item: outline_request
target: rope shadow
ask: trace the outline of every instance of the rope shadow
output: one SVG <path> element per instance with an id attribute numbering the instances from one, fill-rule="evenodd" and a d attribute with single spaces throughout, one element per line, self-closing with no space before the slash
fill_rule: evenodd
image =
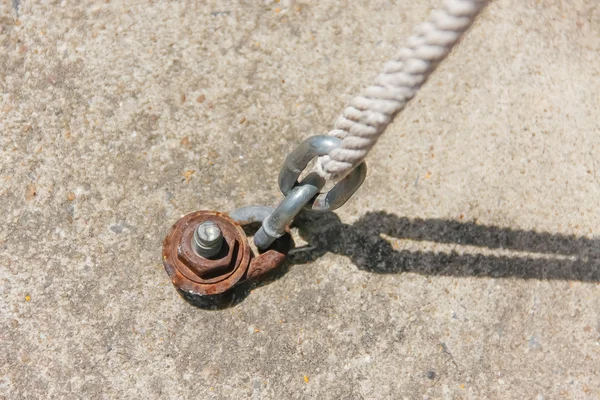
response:
<path id="1" fill-rule="evenodd" d="M 435 276 L 480 277 L 583 281 L 588 282 L 600 282 L 600 239 L 537 232 L 481 225 L 471 222 L 436 219 L 410 219 L 383 212 L 370 212 L 352 225 L 343 224 L 335 213 L 303 213 L 295 221 L 301 237 L 308 242 L 307 246 L 295 250 L 289 257 L 289 264 L 302 264 L 311 262 L 329 252 L 349 257 L 359 269 L 382 274 L 410 272 Z M 383 238 L 382 234 L 395 238 L 458 245 L 451 252 L 396 250 L 390 242 Z M 460 250 L 463 245 L 474 246 L 489 254 L 465 253 Z M 500 250 L 509 250 L 529 253 L 524 255 L 489 255 Z"/>

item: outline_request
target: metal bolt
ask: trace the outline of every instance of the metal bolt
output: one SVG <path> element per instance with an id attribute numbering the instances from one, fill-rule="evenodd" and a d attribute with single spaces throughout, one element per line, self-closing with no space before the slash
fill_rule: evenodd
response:
<path id="1" fill-rule="evenodd" d="M 215 255 L 220 251 L 223 244 L 223 235 L 218 225 L 211 221 L 207 221 L 198 225 L 194 233 L 192 242 L 192 246 L 196 253 L 202 257 L 209 258 Z"/>

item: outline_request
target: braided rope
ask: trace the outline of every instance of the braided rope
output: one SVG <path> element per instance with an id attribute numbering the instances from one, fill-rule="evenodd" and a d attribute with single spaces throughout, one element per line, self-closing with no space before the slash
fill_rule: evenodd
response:
<path id="1" fill-rule="evenodd" d="M 446 57 L 465 31 L 471 26 L 480 10 L 485 6 L 488 0 L 445 0 L 443 8 L 432 12 L 428 21 L 417 26 L 413 35 L 409 37 L 406 47 L 401 48 L 396 58 L 385 65 L 383 70 L 363 92 L 352 100 L 351 104 L 336 121 L 330 135 L 343 139 L 341 147 L 332 150 L 329 155 L 318 158 L 316 170 L 323 178 L 337 180 L 342 178 L 361 162 L 386 128 L 413 97 L 442 60 Z"/>

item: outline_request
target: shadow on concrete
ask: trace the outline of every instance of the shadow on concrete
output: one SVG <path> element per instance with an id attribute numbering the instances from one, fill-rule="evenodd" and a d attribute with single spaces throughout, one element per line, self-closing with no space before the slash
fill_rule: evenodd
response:
<path id="1" fill-rule="evenodd" d="M 534 279 L 550 279 L 600 282 L 600 239 L 595 239 L 487 226 L 470 222 L 436 219 L 410 219 L 383 212 L 370 212 L 352 225 L 343 224 L 335 213 L 303 213 L 294 221 L 300 235 L 308 244 L 293 251 L 289 258 L 289 264 L 301 264 L 311 262 L 329 252 L 349 257 L 359 269 L 381 274 L 409 272 L 430 275 Z M 382 234 L 392 238 L 451 245 L 442 251 L 423 251 L 395 250 L 391 242 L 383 238 Z M 501 250 L 517 251 L 522 254 L 513 255 Z M 465 254 L 463 246 L 471 246 Z"/>
<path id="2" fill-rule="evenodd" d="M 433 276 L 480 277 L 534 279 L 549 279 L 594 282 L 600 282 L 600 239 L 595 239 L 487 226 L 469 222 L 435 219 L 410 219 L 383 212 L 370 212 L 352 225 L 343 224 L 337 215 L 331 212 L 324 213 L 304 212 L 293 221 L 306 245 L 292 250 L 283 266 L 273 271 L 259 281 L 243 282 L 224 294 L 199 302 L 188 299 L 192 304 L 202 308 L 216 310 L 234 306 L 244 300 L 255 288 L 269 284 L 286 274 L 293 265 L 311 263 L 327 253 L 332 253 L 349 257 L 359 269 L 375 273 L 386 274 L 410 272 Z M 397 250 L 383 235 L 397 239 L 451 245 L 444 251 L 425 251 Z M 258 226 L 246 227 L 248 235 L 252 235 Z M 496 252 L 507 253 L 506 250 L 514 252 L 509 255 L 489 254 Z M 467 253 L 464 246 L 470 246 Z"/>

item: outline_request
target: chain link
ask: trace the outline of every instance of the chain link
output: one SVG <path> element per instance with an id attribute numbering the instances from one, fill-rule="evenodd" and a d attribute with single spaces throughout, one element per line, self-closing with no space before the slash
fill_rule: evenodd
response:
<path id="1" fill-rule="evenodd" d="M 301 143 L 287 156 L 279 174 L 279 187 L 285 197 L 270 215 L 263 220 L 261 228 L 257 231 L 254 237 L 254 242 L 259 249 L 265 249 L 285 233 L 285 229 L 302 210 L 306 208 L 316 211 L 332 211 L 342 206 L 356 191 L 362 184 L 366 176 L 367 169 L 365 162 L 361 163 L 349 174 L 326 193 L 319 193 L 327 181 L 314 172 L 309 173 L 301 182 L 297 181 L 309 162 L 316 157 L 325 155 L 341 145 L 341 139 L 324 135 L 316 135 L 305 140 Z"/>

